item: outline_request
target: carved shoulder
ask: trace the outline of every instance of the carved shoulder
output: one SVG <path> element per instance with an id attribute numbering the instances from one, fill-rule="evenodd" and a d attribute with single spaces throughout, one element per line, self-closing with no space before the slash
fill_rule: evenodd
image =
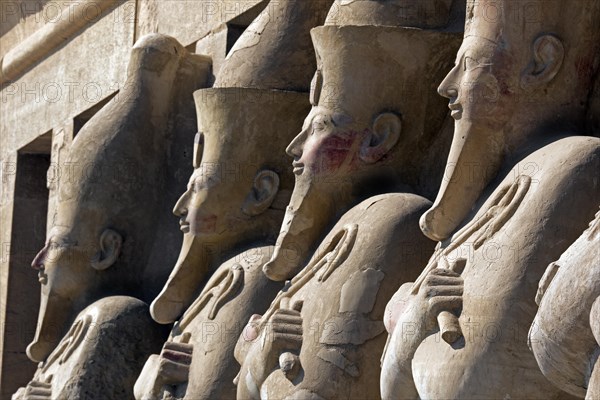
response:
<path id="1" fill-rule="evenodd" d="M 432 205 L 427 199 L 413 194 L 401 193 L 391 193 L 372 197 L 364 201 L 346 213 L 340 220 L 329 236 L 345 225 L 352 223 L 357 224 L 356 250 L 348 258 L 366 267 L 370 264 L 384 271 L 392 272 L 398 269 L 398 265 L 402 264 L 403 273 L 418 273 L 418 269 L 425 265 L 435 246 L 434 242 L 427 238 L 421 231 L 419 225 L 419 217 Z M 406 271 L 407 267 L 415 271 Z"/>
<path id="2" fill-rule="evenodd" d="M 115 296 L 101 299 L 84 309 L 76 318 L 70 329 L 53 352 L 35 374 L 35 381 L 50 383 L 53 398 L 80 398 L 90 392 L 97 393 L 95 398 L 102 399 L 120 398 L 130 390 L 139 374 L 148 355 L 159 350 L 167 332 L 164 327 L 157 324 L 151 319 L 147 305 L 138 299 L 124 296 Z"/>

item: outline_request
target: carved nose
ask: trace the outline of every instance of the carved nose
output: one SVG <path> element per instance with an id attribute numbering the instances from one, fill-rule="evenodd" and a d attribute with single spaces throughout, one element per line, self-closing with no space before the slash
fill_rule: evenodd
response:
<path id="1" fill-rule="evenodd" d="M 36 270 L 40 270 L 44 269 L 44 262 L 43 264 L 44 259 L 45 249 L 42 249 L 35 257 L 31 263 L 31 267 Z"/>
<path id="2" fill-rule="evenodd" d="M 182 196 L 181 196 L 174 207 L 173 212 L 174 215 L 180 217 L 186 216 L 188 211 L 187 208 L 187 199 L 189 191 L 188 189 Z"/>
<path id="3" fill-rule="evenodd" d="M 451 98 L 455 98 L 458 97 L 458 91 L 456 88 L 452 87 L 446 90 L 446 93 L 447 97 Z"/>
<path id="4" fill-rule="evenodd" d="M 458 97 L 458 80 L 459 76 L 457 76 L 457 66 L 455 66 L 447 75 L 444 79 L 440 84 L 438 88 L 438 94 L 449 99 L 453 99 Z"/>
<path id="5" fill-rule="evenodd" d="M 449 99 L 454 99 L 458 97 L 458 90 L 456 84 L 452 83 L 447 83 L 444 81 L 438 88 L 438 93 L 443 97 L 445 97 Z"/>
<path id="6" fill-rule="evenodd" d="M 290 156 L 298 159 L 302 157 L 303 149 L 304 144 L 306 136 L 306 130 L 303 131 L 295 137 L 286 149 L 286 153 Z"/>

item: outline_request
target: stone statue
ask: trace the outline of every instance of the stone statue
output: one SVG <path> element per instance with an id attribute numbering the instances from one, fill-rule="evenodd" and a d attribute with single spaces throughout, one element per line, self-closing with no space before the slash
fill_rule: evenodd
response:
<path id="1" fill-rule="evenodd" d="M 311 30 L 319 65 L 311 86 L 312 110 L 305 120 L 303 129 L 288 147 L 287 152 L 292 157 L 296 182 L 273 256 L 264 269 L 267 276 L 278 281 L 290 279 L 265 313 L 251 318 L 236 346 L 236 358 L 242 366 L 237 381 L 237 398 L 317 399 L 328 398 L 378 398 L 379 358 L 385 343 L 385 330 L 382 322 L 384 305 L 399 285 L 419 273 L 420 263 L 432 253 L 434 245 L 418 231 L 418 218 L 430 204 L 426 198 L 410 192 L 421 190 L 421 165 L 430 144 L 435 142 L 448 113 L 437 97 L 434 82 L 440 81 L 459 43 L 459 35 L 432 30 L 390 26 L 368 26 L 340 14 L 355 7 L 347 2 L 335 2 L 336 20 L 328 18 L 326 25 Z M 379 2 L 370 2 L 373 7 L 379 7 Z"/>
<path id="2" fill-rule="evenodd" d="M 197 137 L 196 166 L 188 188 L 175 207 L 174 213 L 180 217 L 184 240 L 178 261 L 166 285 L 150 307 L 155 321 L 165 324 L 177 321 L 160 355 L 151 356 L 136 384 L 136 399 L 179 398 L 231 398 L 236 371 L 233 349 L 243 326 L 240 320 L 247 320 L 255 309 L 265 309 L 280 287 L 263 276 L 262 267 L 273 251 L 269 244 L 274 242 L 278 226 L 283 218 L 283 208 L 291 190 L 292 178 L 278 160 L 277 142 L 285 142 L 301 119 L 301 112 L 306 109 L 307 95 L 294 92 L 269 92 L 260 89 L 216 88 L 195 92 L 201 133 Z M 251 120 L 239 117 L 248 113 L 264 116 Z M 246 102 L 252 98 L 261 100 L 253 104 Z M 281 136 L 275 140 L 274 132 Z"/>
<path id="3" fill-rule="evenodd" d="M 45 399 L 127 399 L 132 397 L 132 388 L 147 356 L 161 346 L 165 331 L 152 320 L 148 312 L 148 306 L 139 299 L 123 296 L 112 296 L 98 300 L 81 312 L 59 344 L 37 371 L 34 378 L 25 388 L 21 388 L 13 397 L 14 400 Z"/>
<path id="4" fill-rule="evenodd" d="M 600 393 L 600 368 L 596 366 L 600 347 L 597 340 L 599 322 L 595 304 L 600 295 L 600 211 L 587 229 L 561 256 L 557 261 L 550 264 L 540 283 L 536 298 L 539 308 L 529 334 L 530 346 L 542 371 L 548 380 L 564 391 L 580 398 L 584 398 L 595 399 Z"/>
<path id="5" fill-rule="evenodd" d="M 440 94 L 450 99 L 449 107 L 455 120 L 455 133 L 442 186 L 434 204 L 421 218 L 421 228 L 426 235 L 440 242 L 424 271 L 414 284 L 403 285 L 388 306 L 386 316 L 387 326 L 391 334 L 383 360 L 381 386 L 383 398 L 538 399 L 568 398 L 566 394 L 547 382 L 527 346 L 527 333 L 536 313 L 535 293 L 546 266 L 558 257 L 580 234 L 600 203 L 600 191 L 597 173 L 600 167 L 600 139 L 586 136 L 587 101 L 598 66 L 600 2 L 596 0 L 569 2 L 550 0 L 534 4 L 526 1 L 469 0 L 465 36 L 454 67 L 439 87 Z M 494 9 L 498 12 L 493 19 L 489 14 Z"/>
<path id="6" fill-rule="evenodd" d="M 42 362 L 30 386 L 43 383 L 51 389 L 47 397 L 73 398 L 92 389 L 86 382 L 94 385 L 109 377 L 120 377 L 109 387 L 105 387 L 95 398 L 111 398 L 111 393 L 129 392 L 145 358 L 162 340 L 166 332 L 151 324 L 147 306 L 139 299 L 146 300 L 143 289 L 146 267 L 157 226 L 154 216 L 160 209 L 167 162 L 165 150 L 169 145 L 169 118 L 176 109 L 177 98 L 209 73 L 210 61 L 206 57 L 191 55 L 174 38 L 153 34 L 141 38 L 133 48 L 126 85 L 119 95 L 98 112 L 81 130 L 71 145 L 65 165 L 70 167 L 68 176 L 63 176 L 60 183 L 58 203 L 46 244 L 32 262 L 32 267 L 38 270 L 41 287 L 41 301 L 38 326 L 34 340 L 27 348 L 27 354 L 34 361 Z M 120 361 L 128 364 L 122 366 L 116 356 L 109 365 L 116 375 L 106 373 L 107 360 L 100 360 L 95 357 L 116 348 L 132 350 Z M 89 315 L 102 326 L 84 332 L 78 326 Z M 90 350 L 89 335 L 95 336 L 105 349 Z M 134 297 L 95 301 L 112 295 L 126 295 Z M 121 329 L 118 335 L 109 321 L 117 321 Z M 65 350 L 65 346 L 74 347 L 85 343 L 85 349 Z M 67 331 L 59 347 L 47 358 Z M 133 339 L 135 343 L 124 344 L 125 338 Z M 141 338 L 138 329 L 145 329 L 146 334 Z M 72 336 L 75 332 L 81 340 L 75 342 Z M 72 370 L 64 369 L 66 364 L 73 366 Z M 71 325 L 80 310 L 79 319 Z M 185 77 L 184 86 L 178 79 Z M 132 319 L 131 324 L 126 323 L 130 315 Z"/>
<path id="7" fill-rule="evenodd" d="M 254 312 L 264 312 L 283 285 L 269 280 L 262 272 L 262 267 L 270 258 L 293 186 L 293 175 L 284 148 L 299 130 L 310 105 L 308 95 L 310 78 L 315 68 L 313 51 L 310 40 L 310 28 L 318 24 L 314 19 L 324 14 L 332 1 L 302 2 L 293 0 L 275 2 L 262 12 L 235 44 L 218 75 L 214 88 L 194 93 L 200 130 L 195 143 L 194 170 L 188 188 L 175 207 L 174 213 L 180 217 L 184 240 L 179 259 L 166 285 L 150 307 L 153 318 L 163 324 L 176 322 L 161 353 L 150 357 L 135 385 L 136 399 L 235 399 L 236 388 L 233 382 L 239 368 L 232 353 L 245 323 Z"/>
<path id="8" fill-rule="evenodd" d="M 594 302 L 591 309 L 589 323 L 597 343 L 600 345 L 600 300 L 597 298 Z M 597 398 L 600 394 L 600 368 L 597 368 L 594 363 L 594 368 L 592 372 L 589 380 L 587 389 L 586 400 L 591 400 Z"/>

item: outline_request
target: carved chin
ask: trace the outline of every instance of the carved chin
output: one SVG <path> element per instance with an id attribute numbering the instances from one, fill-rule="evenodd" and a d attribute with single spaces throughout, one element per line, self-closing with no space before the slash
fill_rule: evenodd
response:
<path id="1" fill-rule="evenodd" d="M 497 173 L 503 161 L 504 149 L 504 144 L 502 131 L 477 128 L 468 124 L 461 127 L 457 124 L 446 166 L 446 172 L 436 199 L 432 207 L 421 216 L 420 223 L 421 229 L 426 236 L 435 241 L 442 241 L 450 237 L 460 224 L 467 216 L 489 182 Z"/>
<path id="2" fill-rule="evenodd" d="M 43 362 L 57 345 L 59 341 L 53 342 L 48 342 L 40 340 L 35 340 L 27 346 L 26 353 L 28 358 L 34 362 Z"/>
<path id="3" fill-rule="evenodd" d="M 72 302 L 55 296 L 50 296 L 42 291 L 38 321 L 36 332 L 33 340 L 27 348 L 26 352 L 28 357 L 35 362 L 41 362 L 45 360 L 59 342 L 72 312 Z"/>
<path id="4" fill-rule="evenodd" d="M 195 292 L 208 272 L 204 243 L 195 236 L 189 233 L 184 236 L 184 240 L 181 248 L 179 257 L 173 270 L 162 290 L 152 303 L 150 307 L 150 312 L 153 319 L 160 324 L 168 324 L 177 320 L 186 308 L 192 303 Z"/>
<path id="5" fill-rule="evenodd" d="M 286 212 L 272 258 L 263 268 L 263 272 L 272 280 L 279 281 L 290 279 L 303 267 L 302 263 L 308 256 L 311 248 L 322 232 L 322 219 L 318 214 L 327 212 L 321 205 L 311 180 L 306 177 L 298 176 L 292 197 Z"/>

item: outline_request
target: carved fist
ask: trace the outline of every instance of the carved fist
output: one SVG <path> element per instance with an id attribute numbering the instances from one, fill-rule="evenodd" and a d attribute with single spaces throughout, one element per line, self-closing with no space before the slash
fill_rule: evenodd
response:
<path id="1" fill-rule="evenodd" d="M 464 287 L 463 279 L 460 274 L 449 269 L 442 269 L 436 268 L 431 271 L 425 279 L 418 293 L 421 298 L 427 302 L 428 306 L 428 317 L 436 316 L 443 311 L 457 311 L 462 305 L 462 298 Z"/>
<path id="2" fill-rule="evenodd" d="M 188 343 L 178 343 L 169 341 L 165 343 L 161 353 L 158 370 L 158 376 L 162 378 L 163 384 L 172 385 L 183 383 L 188 381 L 189 371 L 192 359 L 193 345 Z"/>
<path id="3" fill-rule="evenodd" d="M 12 396 L 12 400 L 52 400 L 52 388 L 51 383 L 47 382 L 42 382 L 33 380 L 25 388 L 21 388 Z"/>
<path id="4" fill-rule="evenodd" d="M 301 311 L 302 302 L 296 302 L 291 308 L 287 308 L 287 304 L 281 304 L 281 308 L 274 311 L 260 330 L 259 336 L 249 349 L 244 365 L 250 370 L 254 388 L 258 388 L 275 368 L 280 368 L 289 379 L 293 379 L 301 367 L 299 358 L 297 356 L 302 346 L 303 334 Z M 252 389 L 250 398 L 259 398 L 259 393 Z M 244 382 L 249 382 L 243 375 Z"/>
<path id="5" fill-rule="evenodd" d="M 273 365 L 278 364 L 279 356 L 284 352 L 299 352 L 302 345 L 302 333 L 303 333 L 301 312 L 294 309 L 279 309 L 273 313 L 265 327 L 261 333 L 260 342 L 261 350 L 268 365 Z"/>

